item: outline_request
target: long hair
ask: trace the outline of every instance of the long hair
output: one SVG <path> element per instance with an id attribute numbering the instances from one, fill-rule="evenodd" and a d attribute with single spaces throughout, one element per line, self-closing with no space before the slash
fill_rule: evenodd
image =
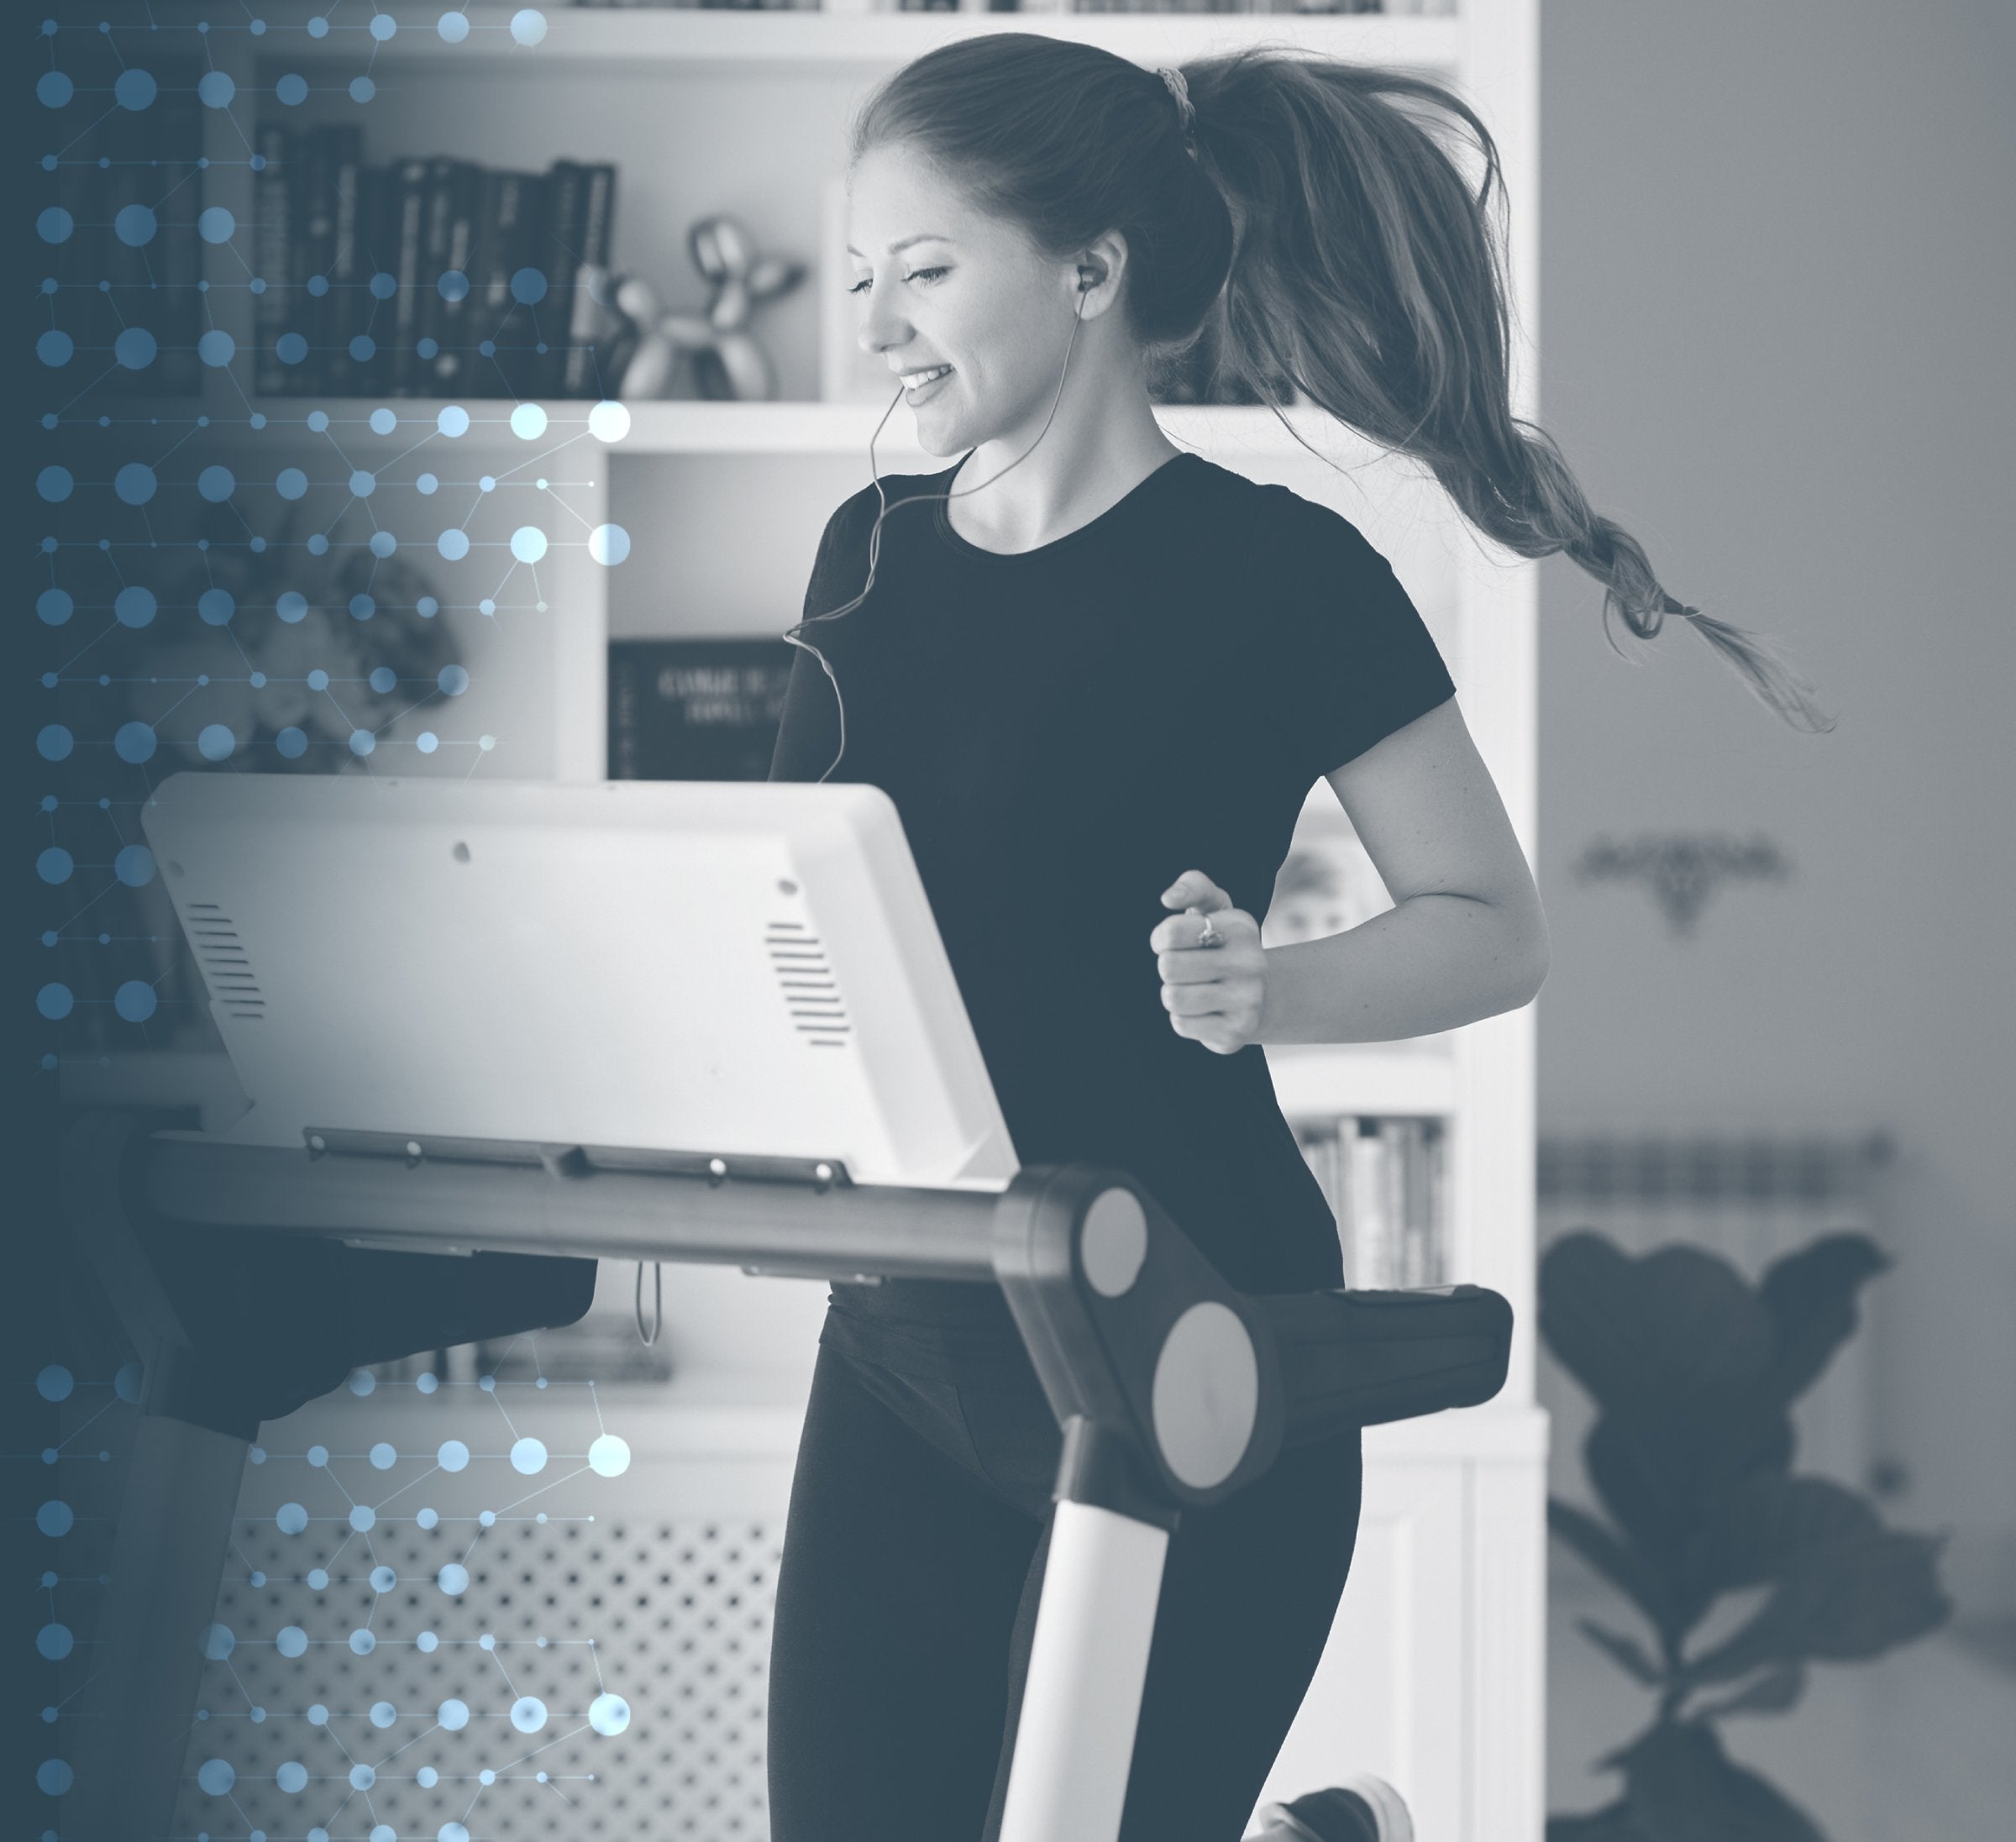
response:
<path id="1" fill-rule="evenodd" d="M 1794 728 L 1822 732 L 1835 727 L 1771 641 L 1679 604 L 1662 589 L 1637 542 L 1590 506 L 1551 438 L 1509 407 L 1508 301 L 1501 258 L 1505 194 L 1495 141 L 1473 111 L 1450 89 L 1415 75 L 1258 45 L 1183 66 L 1191 115 L 1158 74 L 1102 49 L 1043 34 L 1011 31 L 961 37 L 919 56 L 888 77 L 864 103 L 849 134 L 849 165 L 885 144 L 910 148 L 985 213 L 1014 225 L 1042 256 L 1062 262 L 1109 229 L 1126 239 L 1124 322 L 1149 359 L 1210 344 L 1222 381 L 1280 416 L 1282 395 L 1296 393 L 1378 445 L 1425 463 L 1473 527 L 1527 559 L 1563 553 L 1604 585 L 1605 637 L 1614 611 L 1641 639 L 1656 638 L 1669 613 L 1687 618 L 1751 691 Z M 1484 168 L 1474 196 L 1459 166 L 1410 104 L 1442 113 L 1475 136 Z"/>

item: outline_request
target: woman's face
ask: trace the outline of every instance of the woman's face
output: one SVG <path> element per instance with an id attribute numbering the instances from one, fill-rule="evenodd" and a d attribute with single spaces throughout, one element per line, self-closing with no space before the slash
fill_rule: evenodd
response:
<path id="1" fill-rule="evenodd" d="M 904 375 L 949 365 L 948 376 L 903 393 L 916 417 L 920 443 L 929 454 L 950 454 L 1040 428 L 1057 393 L 1072 338 L 1077 265 L 1043 260 L 1012 227 L 981 214 L 909 149 L 890 145 L 865 154 L 850 171 L 848 247 L 863 348 Z M 1085 330 L 1079 327 L 1071 365 L 1075 375 L 1087 360 Z"/>

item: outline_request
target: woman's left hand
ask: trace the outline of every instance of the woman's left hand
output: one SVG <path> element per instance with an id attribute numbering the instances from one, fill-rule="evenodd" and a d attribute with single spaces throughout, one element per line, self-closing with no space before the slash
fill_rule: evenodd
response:
<path id="1" fill-rule="evenodd" d="M 1165 905 L 1186 909 L 1160 921 L 1150 935 L 1163 981 L 1161 997 L 1176 1034 L 1198 1041 L 1219 1054 L 1231 1054 L 1257 1040 L 1264 1001 L 1266 963 L 1259 924 L 1251 915 L 1232 905 L 1231 897 L 1200 871 L 1186 871 L 1161 896 Z M 1199 945 L 1206 916 L 1219 940 L 1216 945 Z"/>

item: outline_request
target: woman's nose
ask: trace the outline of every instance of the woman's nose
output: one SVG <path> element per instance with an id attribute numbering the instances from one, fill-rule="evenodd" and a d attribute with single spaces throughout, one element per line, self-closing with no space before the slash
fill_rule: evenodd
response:
<path id="1" fill-rule="evenodd" d="M 870 289 L 858 338 L 863 350 L 875 356 L 893 347 L 900 345 L 907 338 L 907 327 L 900 315 L 895 311 L 885 291 Z"/>

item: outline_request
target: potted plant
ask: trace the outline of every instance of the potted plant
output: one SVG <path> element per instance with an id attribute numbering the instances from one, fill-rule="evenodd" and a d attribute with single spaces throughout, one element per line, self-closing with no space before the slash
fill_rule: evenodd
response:
<path id="1" fill-rule="evenodd" d="M 1809 1663 L 1871 1658 L 1936 1629 L 1951 1613 L 1935 1573 L 1946 1538 L 1886 1529 L 1871 1502 L 1837 1481 L 1792 1472 L 1795 1440 L 1789 1410 L 1857 1325 L 1857 1291 L 1891 1262 L 1866 1235 L 1830 1234 L 1774 1262 L 1754 1287 L 1726 1260 L 1679 1243 L 1633 1258 L 1602 1235 L 1582 1229 L 1553 1243 L 1539 1267 L 1539 1332 L 1599 1409 L 1583 1450 L 1588 1477 L 1609 1520 L 1551 1498 L 1551 1530 L 1623 1594 L 1648 1628 L 1642 1636 L 1584 1618 L 1582 1631 L 1657 1701 L 1651 1725 L 1598 1762 L 1623 1776 L 1623 1794 L 1604 1809 L 1549 1818 L 1547 1842 L 1825 1842 L 1814 1819 L 1761 1777 L 1727 1757 L 1716 1724 L 1735 1715 L 1786 1713 L 1799 1700 Z M 1689 1639 L 1725 1595 L 1761 1589 L 1761 1603 L 1728 1636 L 1690 1645 Z"/>

